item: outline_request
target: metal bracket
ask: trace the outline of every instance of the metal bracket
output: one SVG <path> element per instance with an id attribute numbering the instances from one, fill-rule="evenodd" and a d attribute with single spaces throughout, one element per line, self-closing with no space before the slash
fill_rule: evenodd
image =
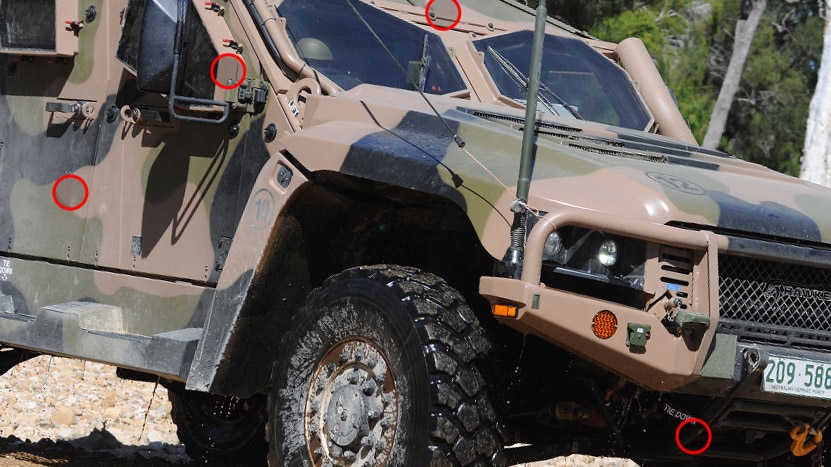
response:
<path id="1" fill-rule="evenodd" d="M 636 323 L 628 323 L 626 345 L 629 346 L 645 347 L 650 337 L 651 329 L 651 325 L 640 324 Z"/>
<path id="2" fill-rule="evenodd" d="M 232 90 L 229 94 L 228 100 L 233 103 L 233 110 L 256 114 L 263 111 L 267 102 L 268 96 L 268 85 L 266 82 L 252 79 L 246 79 L 236 90 L 235 96 Z"/>
<path id="3" fill-rule="evenodd" d="M 215 269 L 217 271 L 223 270 L 230 248 L 232 241 L 232 237 L 221 236 L 218 243 L 217 247 L 217 251 Z"/>
<path id="4" fill-rule="evenodd" d="M 695 330 L 704 330 L 710 326 L 710 318 L 703 314 L 685 310 L 683 310 L 678 312 L 674 320 L 682 329 Z"/>

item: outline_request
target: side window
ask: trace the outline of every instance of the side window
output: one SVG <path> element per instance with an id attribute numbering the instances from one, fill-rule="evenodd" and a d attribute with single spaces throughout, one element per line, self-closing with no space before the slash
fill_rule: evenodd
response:
<path id="1" fill-rule="evenodd" d="M 186 39 L 182 57 L 186 59 L 183 68 L 184 82 L 183 86 L 179 91 L 181 95 L 188 97 L 213 99 L 215 87 L 210 75 L 210 66 L 218 55 L 212 44 L 211 39 L 192 2 L 189 2 L 189 9 Z"/>
<path id="2" fill-rule="evenodd" d="M 116 56 L 119 61 L 121 61 L 130 72 L 135 75 L 138 64 L 139 42 L 143 20 L 146 8 L 147 0 L 130 0 L 127 7 L 122 14 L 122 29 L 118 45 Z"/>
<path id="3" fill-rule="evenodd" d="M 21 49 L 56 50 L 56 36 L 55 25 L 56 19 L 55 0 L 5 0 L 0 3 L 0 45 L 4 49 Z"/>
<path id="4" fill-rule="evenodd" d="M 0 0 L 0 53 L 71 57 L 78 53 L 78 41 L 76 31 L 63 22 L 68 18 L 78 18 L 78 0 Z"/>

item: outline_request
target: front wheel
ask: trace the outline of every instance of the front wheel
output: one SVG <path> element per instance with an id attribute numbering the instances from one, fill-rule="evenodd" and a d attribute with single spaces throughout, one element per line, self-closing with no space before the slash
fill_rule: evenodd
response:
<path id="1" fill-rule="evenodd" d="M 475 364 L 492 350 L 484 331 L 458 292 L 436 276 L 411 268 L 384 265 L 351 269 L 328 279 L 321 288 L 312 293 L 306 305 L 296 314 L 283 342 L 280 362 L 276 367 L 269 404 L 268 422 L 271 465 L 298 466 L 346 465 L 350 466 L 457 465 L 505 465 L 502 440 L 496 428 L 496 414 L 487 396 L 487 387 Z"/>

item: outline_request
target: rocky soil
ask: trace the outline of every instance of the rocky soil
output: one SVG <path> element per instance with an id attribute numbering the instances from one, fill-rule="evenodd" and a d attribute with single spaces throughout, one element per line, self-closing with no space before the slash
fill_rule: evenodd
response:
<path id="1" fill-rule="evenodd" d="M 176 435 L 176 429 L 170 418 L 170 406 L 165 388 L 153 384 L 121 380 L 115 377 L 115 368 L 100 364 L 46 356 L 41 356 L 16 366 L 0 379 L 0 467 L 75 465 L 93 467 L 119 465 L 125 467 L 141 466 L 196 465 L 187 456 Z M 526 467 L 570 467 L 593 466 L 638 467 L 633 461 L 573 455 L 544 461 L 519 465 Z"/>

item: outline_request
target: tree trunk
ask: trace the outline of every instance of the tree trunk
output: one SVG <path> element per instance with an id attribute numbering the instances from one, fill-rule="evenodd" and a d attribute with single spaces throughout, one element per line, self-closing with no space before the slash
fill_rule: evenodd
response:
<path id="1" fill-rule="evenodd" d="M 735 95 L 738 90 L 746 61 L 754 35 L 767 4 L 767 0 L 744 0 L 751 3 L 752 7 L 746 19 L 740 18 L 737 22 L 733 50 L 724 79 L 708 127 L 702 146 L 711 149 L 717 148 L 723 135 L 728 115 Z"/>
<path id="2" fill-rule="evenodd" d="M 826 16 L 821 64 L 818 74 L 818 81 L 810 104 L 809 115 L 807 122 L 800 177 L 805 180 L 825 186 L 831 186 L 831 123 L 831 114 L 828 110 L 831 106 L 831 28 L 829 28 L 829 18 Z M 826 0 L 826 12 L 831 4 L 831 0 Z"/>

